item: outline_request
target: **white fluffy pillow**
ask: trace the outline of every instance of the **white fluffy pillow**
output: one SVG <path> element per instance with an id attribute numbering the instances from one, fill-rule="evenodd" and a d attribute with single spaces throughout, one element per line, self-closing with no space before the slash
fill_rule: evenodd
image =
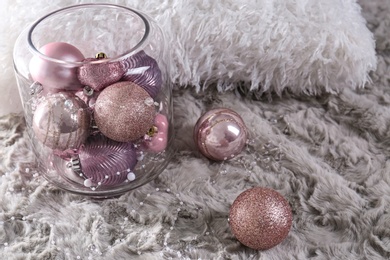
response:
<path id="1" fill-rule="evenodd" d="M 216 1 L 194 0 L 150 0 L 146 1 L 107 0 L 93 2 L 109 2 L 124 5 L 138 9 L 155 18 L 163 28 L 169 38 L 172 55 L 172 80 L 183 86 L 195 86 L 198 90 L 215 85 L 220 91 L 231 89 L 239 84 L 245 86 L 248 90 L 273 91 L 279 94 L 287 87 L 294 93 L 302 93 L 317 94 L 323 92 L 336 92 L 346 87 L 354 88 L 363 86 L 369 79 L 368 72 L 376 68 L 375 44 L 372 35 L 368 29 L 362 16 L 360 6 L 353 0 L 222 0 Z M 18 33 L 30 22 L 50 11 L 66 6 L 91 1 L 64 0 L 42 1 L 16 0 L 2 0 L 0 7 L 3 12 L 0 19 L 0 52 L 0 88 L 4 94 L 0 95 L 0 114 L 20 110 L 12 68 L 12 48 Z"/>

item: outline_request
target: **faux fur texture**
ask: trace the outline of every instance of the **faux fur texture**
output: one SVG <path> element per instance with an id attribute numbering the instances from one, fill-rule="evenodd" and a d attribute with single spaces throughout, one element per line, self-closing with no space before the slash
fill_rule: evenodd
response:
<path id="1" fill-rule="evenodd" d="M 27 141 L 23 118 L 17 114 L 0 117 L 0 255 L 3 259 L 220 259 L 390 259 L 390 163 L 390 127 L 390 6 L 388 0 L 360 0 L 364 16 L 377 41 L 378 69 L 371 74 L 373 83 L 361 90 L 344 89 L 339 95 L 330 94 L 314 97 L 285 95 L 272 101 L 254 100 L 237 96 L 233 92 L 219 93 L 213 90 L 197 93 L 193 90 L 177 89 L 174 93 L 175 126 L 177 133 L 175 144 L 179 151 L 166 170 L 154 181 L 118 198 L 103 200 L 92 200 L 64 192 L 48 184 L 35 170 L 34 159 Z M 230 206 L 238 194 L 253 186 L 265 186 L 279 191 L 291 204 L 294 216 L 292 229 L 284 242 L 272 249 L 265 251 L 254 251 L 239 244 L 230 231 L 227 218 Z M 215 107 L 228 107 L 241 114 L 248 127 L 251 135 L 247 149 L 236 159 L 223 163 L 212 163 L 198 153 L 192 140 L 192 129 L 198 117 L 207 110 Z M 36 3 L 31 3 L 31 11 Z"/>
<path id="2" fill-rule="evenodd" d="M 264 92 L 272 91 L 280 95 L 285 88 L 295 93 L 319 94 L 323 92 L 337 92 L 345 88 L 363 87 L 369 80 L 368 72 L 375 69 L 376 61 L 373 38 L 360 12 L 360 7 L 355 0 L 249 0 L 245 1 L 233 0 L 214 1 L 192 0 L 150 0 L 146 1 L 132 0 L 108 0 L 96 2 L 107 2 L 129 6 L 143 11 L 156 19 L 165 31 L 169 40 L 172 62 L 171 77 L 173 81 L 181 86 L 193 86 L 198 90 L 214 87 L 221 91 L 233 89 L 239 85 L 247 91 Z M 0 98 L 0 111 L 3 115 L 21 108 L 12 74 L 12 48 L 17 36 L 30 22 L 55 9 L 79 3 L 92 2 L 87 0 L 58 0 L 50 1 L 2 0 L 1 5 L 0 42 L 1 46 L 0 67 L 1 89 L 4 90 Z"/>

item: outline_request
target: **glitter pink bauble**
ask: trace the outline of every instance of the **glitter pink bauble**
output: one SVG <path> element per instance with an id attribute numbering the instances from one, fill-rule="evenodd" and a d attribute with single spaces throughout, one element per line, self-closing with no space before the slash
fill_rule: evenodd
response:
<path id="1" fill-rule="evenodd" d="M 90 87 L 97 91 L 100 91 L 106 87 L 114 83 L 119 81 L 125 73 L 125 68 L 119 61 L 113 62 L 105 62 L 105 59 L 89 58 L 84 60 L 85 62 L 100 61 L 102 63 L 88 63 L 77 69 L 77 76 L 79 80 L 82 84 Z"/>
<path id="2" fill-rule="evenodd" d="M 162 74 L 156 60 L 149 56 L 143 51 L 141 51 L 133 55 L 123 61 L 124 67 L 128 68 L 123 77 L 122 80 L 134 82 L 136 84 L 145 89 L 152 98 L 156 97 L 160 91 L 162 86 Z"/>
<path id="3" fill-rule="evenodd" d="M 42 100 L 38 105 L 34 113 L 32 128 L 38 140 L 50 148 L 57 150 L 76 149 L 85 141 L 89 134 L 91 117 L 89 112 L 85 103 L 71 93 L 67 92 L 59 92 L 61 93 L 52 94 L 45 97 Z"/>
<path id="4" fill-rule="evenodd" d="M 42 84 L 44 88 L 53 89 L 53 91 L 48 90 L 48 92 L 55 92 L 58 90 L 76 90 L 82 86 L 77 77 L 77 67 L 73 65 L 59 63 L 47 60 L 38 56 L 34 56 L 29 63 L 29 68 L 32 79 Z M 66 62 L 81 62 L 84 58 L 83 54 L 74 46 L 63 42 L 53 42 L 45 45 L 38 50 L 45 56 Z"/>
<path id="5" fill-rule="evenodd" d="M 99 130 L 106 136 L 113 140 L 120 142 L 129 142 L 134 141 L 144 136 L 153 125 L 154 119 L 156 112 L 154 101 L 144 89 L 137 85 L 131 82 L 119 82 L 105 88 L 100 94 L 97 99 L 94 108 L 94 119 Z"/>
<path id="6" fill-rule="evenodd" d="M 85 145 L 81 147 L 79 154 L 79 158 L 81 169 L 81 171 L 85 178 L 89 180 L 92 186 L 112 186 L 121 184 L 126 180 L 128 175 L 134 168 L 137 162 L 137 155 L 133 143 L 116 142 L 107 138 L 98 135 L 90 137 Z"/>
<path id="7" fill-rule="evenodd" d="M 256 250 L 264 250 L 272 248 L 282 242 L 287 236 L 292 224 L 292 211 L 290 206 L 286 199 L 279 193 L 272 189 L 260 187 L 256 187 L 245 191 L 238 196 L 230 208 L 229 219 L 229 223 L 234 236 L 244 245 Z"/>
<path id="8" fill-rule="evenodd" d="M 241 117 L 235 112 L 229 109 L 223 108 L 214 109 L 207 112 L 199 118 L 194 128 L 194 140 L 200 152 L 209 159 L 219 161 L 230 159 L 239 154 L 245 146 L 247 139 L 247 129 Z"/>

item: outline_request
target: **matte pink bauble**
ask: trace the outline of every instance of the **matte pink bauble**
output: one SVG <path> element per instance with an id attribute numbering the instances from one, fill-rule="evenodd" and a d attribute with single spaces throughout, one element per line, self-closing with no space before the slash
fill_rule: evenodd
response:
<path id="1" fill-rule="evenodd" d="M 260 187 L 256 187 L 245 191 L 238 196 L 230 208 L 229 219 L 229 223 L 234 236 L 244 245 L 256 250 L 264 250 L 272 248 L 282 242 L 287 236 L 292 224 L 292 211 L 290 206 L 286 199 L 279 193 L 272 189 Z"/>
<path id="2" fill-rule="evenodd" d="M 85 141 L 89 134 L 91 116 L 84 102 L 72 94 L 67 92 L 58 93 L 46 96 L 37 107 L 34 113 L 33 120 L 33 130 L 38 140 L 48 147 L 57 150 L 76 149 Z"/>
<path id="3" fill-rule="evenodd" d="M 245 146 L 247 139 L 247 129 L 241 117 L 235 112 L 226 108 L 220 108 L 218 109 L 214 109 L 207 112 L 199 118 L 194 128 L 194 140 L 200 152 L 209 159 L 219 161 L 230 159 L 239 154 Z"/>
<path id="4" fill-rule="evenodd" d="M 154 101 L 144 89 L 134 83 L 124 81 L 126 82 L 119 82 L 109 86 L 101 92 L 96 101 L 94 108 L 94 118 L 97 126 L 101 133 L 113 140 L 120 142 L 129 142 L 134 141 L 144 136 L 153 125 L 155 115 L 156 111 Z"/>
<path id="5" fill-rule="evenodd" d="M 46 88 L 57 90 L 76 90 L 82 86 L 77 77 L 77 67 L 73 65 L 60 63 L 47 60 L 38 56 L 34 56 L 29 63 L 29 68 L 32 79 L 37 81 Z M 63 42 L 53 42 L 45 45 L 38 50 L 46 56 L 52 58 L 66 62 L 81 62 L 84 58 L 83 54 L 74 46 Z"/>

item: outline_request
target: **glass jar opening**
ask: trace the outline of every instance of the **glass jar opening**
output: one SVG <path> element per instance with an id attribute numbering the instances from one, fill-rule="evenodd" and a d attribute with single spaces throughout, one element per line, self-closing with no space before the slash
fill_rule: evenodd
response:
<path id="1" fill-rule="evenodd" d="M 148 19 L 144 15 L 137 11 L 127 7 L 111 4 L 97 4 L 91 3 L 71 6 L 57 10 L 48 14 L 34 22 L 30 28 L 27 36 L 28 46 L 31 52 L 42 59 L 55 63 L 72 67 L 77 67 L 86 64 L 96 64 L 108 62 L 112 62 L 125 59 L 142 49 L 147 44 L 150 31 L 150 27 Z M 93 61 L 68 61 L 51 57 L 46 55 L 40 51 L 40 48 L 51 42 L 65 42 L 78 48 L 87 57 L 95 57 L 96 53 L 103 52 L 107 54 L 107 58 Z M 133 27 L 136 27 L 137 34 L 132 36 L 130 41 L 125 29 L 130 27 L 134 31 Z M 88 28 L 95 28 L 92 30 L 84 29 L 83 27 Z"/>

